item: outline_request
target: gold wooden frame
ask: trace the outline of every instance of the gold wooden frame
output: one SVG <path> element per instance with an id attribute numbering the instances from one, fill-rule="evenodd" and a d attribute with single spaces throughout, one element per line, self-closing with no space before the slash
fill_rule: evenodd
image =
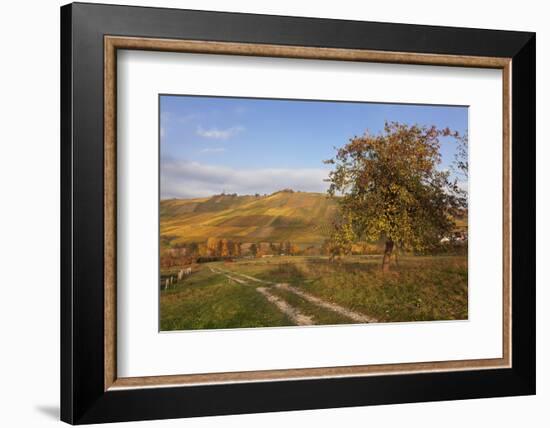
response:
<path id="1" fill-rule="evenodd" d="M 505 58 L 410 53 L 326 48 L 238 43 L 106 36 L 104 40 L 104 327 L 104 390 L 112 389 L 243 382 L 374 375 L 504 368 L 511 367 L 511 178 L 511 58 Z M 255 371 L 121 378 L 116 373 L 116 179 L 116 53 L 118 49 L 161 51 L 192 53 L 330 60 L 489 68 L 502 69 L 503 93 L 503 322 L 502 326 L 503 342 L 503 358 L 411 363 Z"/>

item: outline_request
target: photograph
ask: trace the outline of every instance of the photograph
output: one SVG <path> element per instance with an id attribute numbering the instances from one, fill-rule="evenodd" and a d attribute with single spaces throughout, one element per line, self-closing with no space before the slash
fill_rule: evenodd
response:
<path id="1" fill-rule="evenodd" d="M 8 363 L 8 388 L 25 398 L 6 415 L 12 425 L 126 423 L 178 423 L 177 418 L 218 423 L 246 418 L 251 426 L 291 424 L 329 426 L 364 421 L 425 426 L 425 413 L 439 421 L 456 405 L 456 426 L 472 425 L 479 413 L 496 416 L 493 422 L 507 428 L 542 415 L 537 342 L 541 313 L 537 311 L 539 245 L 547 243 L 535 220 L 549 217 L 538 212 L 537 188 L 538 158 L 536 118 L 539 98 L 537 48 L 545 36 L 541 15 L 519 6 L 500 11 L 459 8 L 450 15 L 432 7 L 402 2 L 394 8 L 374 4 L 361 8 L 284 6 L 252 8 L 236 5 L 70 3 L 50 8 L 42 5 L 7 24 L 23 41 L 6 45 L 22 53 L 8 70 L 16 131 L 7 144 L 10 174 L 8 202 L 15 219 L 2 222 L 15 239 L 6 248 L 17 259 L 7 287 L 8 319 L 24 323 L 7 331 L 18 344 L 29 342 L 22 355 L 54 347 L 38 365 Z M 26 318 L 21 316 L 22 273 L 40 277 Z M 18 218 L 46 233 L 22 239 Z M 22 25 L 40 28 L 40 49 L 20 49 L 37 43 L 35 34 L 16 30 Z M 38 107 L 33 121 L 21 114 L 31 98 Z M 26 71 L 48 63 L 39 79 L 29 79 Z M 51 207 L 51 219 L 37 218 L 36 207 Z M 29 396 L 20 375 L 37 379 Z M 36 331 L 36 340 L 21 340 L 21 331 Z M 28 251 L 43 255 L 29 266 Z M 46 288 L 48 270 L 58 290 Z M 29 87 L 31 96 L 22 96 L 21 87 Z M 52 49 L 42 46 L 51 37 Z"/>
<path id="2" fill-rule="evenodd" d="M 358 102 L 174 95 L 159 95 L 159 132 L 160 148 L 159 257 L 160 331 L 456 320 L 468 320 L 468 107 Z"/>

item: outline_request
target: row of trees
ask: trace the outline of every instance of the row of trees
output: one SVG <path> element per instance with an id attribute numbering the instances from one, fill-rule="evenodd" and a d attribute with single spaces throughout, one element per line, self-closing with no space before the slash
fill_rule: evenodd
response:
<path id="1" fill-rule="evenodd" d="M 200 258 L 223 258 L 247 256 L 256 257 L 283 255 L 298 255 L 306 252 L 310 249 L 302 249 L 289 241 L 277 242 L 244 243 L 225 238 L 209 237 L 205 243 L 172 244 L 166 240 L 162 242 L 166 245 L 161 245 L 161 267 L 168 267 L 177 266 L 191 263 Z"/>
<path id="2" fill-rule="evenodd" d="M 223 238 L 223 239 L 213 237 L 209 237 L 206 243 L 207 256 L 212 257 L 232 257 L 230 256 L 239 257 L 241 254 L 241 244 L 237 242 Z"/>
<path id="3" fill-rule="evenodd" d="M 207 256 L 214 257 L 237 257 L 245 255 L 249 255 L 258 257 L 265 255 L 295 255 L 299 253 L 300 249 L 297 245 L 293 244 L 289 241 L 279 242 L 281 243 L 273 242 L 247 243 L 237 242 L 229 239 L 213 237 L 209 237 L 206 243 Z"/>
<path id="4" fill-rule="evenodd" d="M 333 241 L 327 238 L 322 245 L 312 245 L 301 247 L 288 241 L 280 242 L 243 243 L 228 239 L 211 237 L 204 243 L 193 243 L 173 245 L 169 247 L 161 246 L 161 266 L 165 268 L 193 263 L 202 258 L 226 258 L 247 256 L 252 257 L 279 256 L 295 256 L 299 255 L 314 256 L 333 255 Z M 380 245 L 363 242 L 350 243 L 349 253 L 355 255 L 380 254 Z"/>

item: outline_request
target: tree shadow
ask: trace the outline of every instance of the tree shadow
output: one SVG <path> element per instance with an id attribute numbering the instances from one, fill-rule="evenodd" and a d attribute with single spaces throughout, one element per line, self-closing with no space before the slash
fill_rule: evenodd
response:
<path id="1" fill-rule="evenodd" d="M 293 263 L 289 262 L 285 262 L 283 263 L 279 263 L 272 268 L 267 274 L 267 278 L 271 278 L 279 282 L 293 282 L 303 280 L 305 277 L 304 273 Z"/>
<path id="2" fill-rule="evenodd" d="M 328 270 L 342 269 L 349 273 L 350 272 L 369 272 L 378 270 L 381 265 L 382 257 L 378 255 L 368 256 L 363 259 L 370 261 L 366 264 L 365 261 L 359 261 L 353 257 L 344 256 L 330 262 L 329 259 L 321 257 L 315 258 L 306 259 L 304 263 L 312 267 L 326 268 Z"/>

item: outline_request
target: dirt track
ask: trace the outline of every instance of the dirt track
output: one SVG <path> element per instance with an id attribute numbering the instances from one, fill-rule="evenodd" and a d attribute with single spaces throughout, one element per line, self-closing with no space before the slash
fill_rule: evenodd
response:
<path id="1" fill-rule="evenodd" d="M 250 281 L 274 286 L 283 290 L 288 291 L 306 300 L 311 303 L 323 308 L 339 314 L 357 323 L 374 323 L 379 322 L 374 318 L 346 308 L 335 303 L 329 302 L 297 288 L 285 283 L 277 283 L 256 278 L 249 275 L 218 269 L 210 268 L 212 272 L 222 274 L 231 279 L 241 284 L 246 284 Z M 312 318 L 302 313 L 280 297 L 269 292 L 269 287 L 259 287 L 255 289 L 267 298 L 267 300 L 274 304 L 283 312 L 299 325 L 308 325 L 315 324 Z"/>

